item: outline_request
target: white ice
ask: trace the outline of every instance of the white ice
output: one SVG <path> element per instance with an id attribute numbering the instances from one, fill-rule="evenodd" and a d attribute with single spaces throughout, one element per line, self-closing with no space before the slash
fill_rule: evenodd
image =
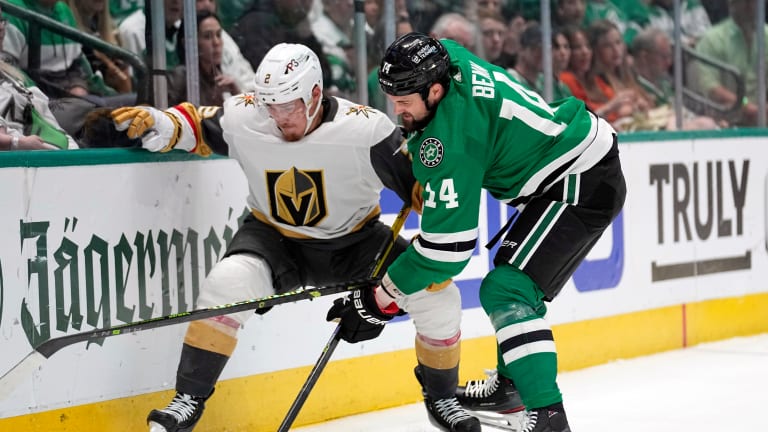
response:
<path id="1" fill-rule="evenodd" d="M 713 432 L 768 431 L 768 419 L 763 411 L 768 409 L 768 333 L 760 335 L 736 338 L 633 359 L 618 361 L 586 369 L 560 374 L 559 381 L 572 432 Z M 415 404 L 331 421 L 321 424 L 294 429 L 298 432 L 433 432 L 437 430 L 429 424 L 422 404 Z M 483 431 L 497 431 L 497 429 L 483 426 Z"/>

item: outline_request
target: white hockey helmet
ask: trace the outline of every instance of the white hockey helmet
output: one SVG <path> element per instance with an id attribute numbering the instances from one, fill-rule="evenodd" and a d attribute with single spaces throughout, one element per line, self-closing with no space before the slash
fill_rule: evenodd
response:
<path id="1" fill-rule="evenodd" d="M 301 98 L 308 107 L 312 97 L 312 91 L 315 85 L 319 86 L 322 91 L 323 86 L 322 69 L 317 55 L 306 46 L 299 44 L 280 43 L 271 48 L 264 57 L 257 70 L 254 84 L 256 97 L 262 102 L 268 104 L 282 104 Z"/>

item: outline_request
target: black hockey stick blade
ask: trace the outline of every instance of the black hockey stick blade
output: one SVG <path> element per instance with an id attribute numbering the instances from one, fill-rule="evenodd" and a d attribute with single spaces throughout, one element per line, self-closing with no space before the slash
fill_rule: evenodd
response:
<path id="1" fill-rule="evenodd" d="M 341 324 L 338 324 L 315 364 L 280 426 L 277 432 L 287 432 L 295 420 L 304 404 L 308 396 L 331 357 L 341 339 L 340 336 Z M 377 280 L 385 262 L 398 237 L 399 233 L 403 226 L 410 212 L 410 205 L 405 204 L 401 209 L 391 227 L 392 235 L 391 239 L 384 243 L 376 255 L 371 273 L 373 280 Z"/>
<path id="2" fill-rule="evenodd" d="M 252 299 L 201 309 L 173 314 L 156 318 L 73 334 L 50 339 L 40 344 L 7 372 L 0 377 L 0 400 L 5 399 L 18 385 L 29 377 L 42 363 L 46 359 L 63 348 L 79 342 L 90 342 L 109 337 L 167 326 L 239 312 L 264 308 L 305 299 L 312 299 L 327 295 L 335 294 L 359 288 L 378 284 L 378 279 L 363 279 L 342 284 L 319 287 L 310 287 L 257 299 Z"/>

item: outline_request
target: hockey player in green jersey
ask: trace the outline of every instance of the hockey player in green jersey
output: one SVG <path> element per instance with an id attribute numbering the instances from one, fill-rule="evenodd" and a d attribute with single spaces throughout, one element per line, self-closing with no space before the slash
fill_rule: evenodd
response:
<path id="1" fill-rule="evenodd" d="M 229 156 L 241 166 L 249 185 L 247 203 L 251 211 L 235 234 L 221 260 L 213 267 L 203 283 L 196 307 L 204 308 L 291 291 L 304 286 L 324 286 L 367 277 L 382 243 L 393 236 L 390 228 L 380 220 L 380 193 L 386 185 L 404 201 L 418 206 L 419 199 L 412 199 L 412 191 L 418 190 L 407 155 L 400 150 L 403 140 L 400 130 L 383 112 L 336 97 L 324 97 L 322 70 L 318 56 L 305 45 L 281 43 L 269 50 L 256 71 L 255 91 L 231 97 L 220 107 L 196 107 L 186 102 L 163 111 L 145 106 L 120 108 L 111 113 L 116 126 L 133 139 L 140 139 L 144 148 L 151 151 L 184 150 L 205 156 L 213 152 Z M 152 410 L 147 418 L 150 432 L 191 432 L 203 413 L 206 404 L 237 345 L 238 331 L 255 314 L 246 311 L 190 323 L 183 341 L 176 377 L 176 394 L 166 408 Z M 416 352 L 458 363 L 460 344 L 461 299 L 458 287 L 449 280 L 440 290 L 422 290 L 379 313 L 369 314 L 358 324 L 347 316 L 359 317 L 374 300 L 371 288 L 355 289 L 349 296 L 337 299 L 328 314 L 329 321 L 339 317 L 345 324 L 338 335 L 350 344 L 375 338 L 383 331 L 383 319 L 389 319 L 401 309 L 408 311 L 416 329 Z M 479 420 L 467 414 L 454 395 L 458 377 L 444 376 L 427 389 L 439 416 L 467 426 L 453 431 L 480 432 Z M 399 236 L 383 264 L 384 269 L 409 243 Z M 230 419 L 232 430 L 246 427 L 234 411 L 217 414 Z"/>
<path id="2" fill-rule="evenodd" d="M 491 320 L 497 339 L 497 374 L 459 388 L 457 395 L 464 406 L 470 408 L 492 405 L 511 381 L 516 387 L 530 415 L 524 432 L 570 432 L 557 381 L 557 357 L 551 329 L 545 320 L 546 303 L 554 298 L 623 206 L 626 189 L 619 161 L 616 134 L 608 123 L 587 110 L 581 101 L 570 97 L 548 106 L 541 96 L 524 88 L 504 70 L 480 59 L 453 41 L 435 39 L 417 32 L 401 36 L 387 50 L 379 68 L 379 82 L 408 133 L 407 147 L 413 158 L 412 170 L 424 189 L 420 233 L 410 247 L 393 262 L 375 292 L 376 304 L 383 308 L 434 283 L 454 277 L 466 266 L 477 244 L 479 209 L 483 188 L 498 200 L 516 208 L 520 213 L 506 233 L 494 260 L 495 267 L 484 277 L 479 291 L 480 303 Z M 422 382 L 431 379 L 422 369 Z"/>

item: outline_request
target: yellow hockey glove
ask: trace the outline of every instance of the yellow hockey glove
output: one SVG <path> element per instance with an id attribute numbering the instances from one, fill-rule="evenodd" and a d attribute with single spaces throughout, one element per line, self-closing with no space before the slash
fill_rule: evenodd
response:
<path id="1" fill-rule="evenodd" d="M 139 107 L 124 107 L 114 110 L 111 114 L 117 130 L 124 131 L 129 138 L 140 138 L 145 149 L 155 152 L 159 151 L 164 152 L 173 149 L 179 139 L 181 128 L 178 118 L 166 112 L 147 106 Z"/>

